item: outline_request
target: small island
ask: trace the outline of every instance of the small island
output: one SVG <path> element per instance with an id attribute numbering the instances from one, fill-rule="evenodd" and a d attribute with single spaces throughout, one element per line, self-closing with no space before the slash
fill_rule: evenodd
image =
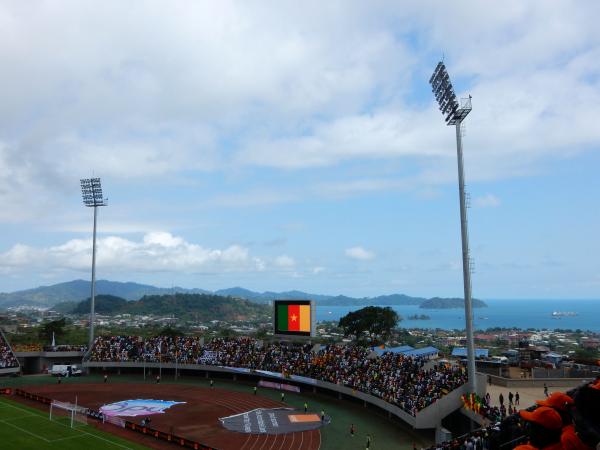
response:
<path id="1" fill-rule="evenodd" d="M 464 308 L 464 300 L 461 298 L 443 298 L 435 297 L 424 301 L 418 306 L 422 309 L 453 309 Z M 473 308 L 481 308 L 488 307 L 486 303 L 478 299 L 472 299 L 472 304 Z"/>
<path id="2" fill-rule="evenodd" d="M 408 316 L 408 320 L 430 320 L 431 318 L 430 316 L 423 314 L 419 315 L 416 314 Z"/>

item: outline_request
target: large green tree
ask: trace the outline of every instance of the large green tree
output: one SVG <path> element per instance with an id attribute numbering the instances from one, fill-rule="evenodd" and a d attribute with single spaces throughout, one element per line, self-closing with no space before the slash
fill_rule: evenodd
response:
<path id="1" fill-rule="evenodd" d="M 172 337 L 172 338 L 184 336 L 185 334 L 182 330 L 175 328 L 174 328 L 169 325 L 163 327 L 158 333 L 159 336 L 163 336 Z"/>
<path id="2" fill-rule="evenodd" d="M 63 316 L 60 320 L 50 321 L 43 324 L 42 325 L 39 330 L 39 337 L 45 342 L 50 343 L 50 342 L 54 333 L 55 338 L 61 338 L 65 333 L 66 320 Z"/>
<path id="3" fill-rule="evenodd" d="M 402 319 L 391 307 L 385 307 L 369 306 L 359 310 L 350 312 L 339 320 L 339 327 L 343 329 L 345 336 L 353 336 L 359 341 L 363 341 L 367 340 L 372 344 L 384 342 L 388 339 L 392 331 Z"/>

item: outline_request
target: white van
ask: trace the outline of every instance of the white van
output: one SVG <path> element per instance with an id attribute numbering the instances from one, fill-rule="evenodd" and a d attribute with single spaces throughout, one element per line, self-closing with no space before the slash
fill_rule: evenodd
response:
<path id="1" fill-rule="evenodd" d="M 53 365 L 49 372 L 53 376 L 62 376 L 66 377 L 71 376 L 79 376 L 82 374 L 82 370 L 78 366 L 74 365 Z"/>

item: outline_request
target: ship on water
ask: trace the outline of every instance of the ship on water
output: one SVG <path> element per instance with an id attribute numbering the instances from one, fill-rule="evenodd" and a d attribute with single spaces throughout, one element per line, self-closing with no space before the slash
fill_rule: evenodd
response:
<path id="1" fill-rule="evenodd" d="M 551 316 L 555 318 L 566 317 L 573 317 L 578 315 L 577 312 L 569 311 L 553 311 L 551 315 Z"/>

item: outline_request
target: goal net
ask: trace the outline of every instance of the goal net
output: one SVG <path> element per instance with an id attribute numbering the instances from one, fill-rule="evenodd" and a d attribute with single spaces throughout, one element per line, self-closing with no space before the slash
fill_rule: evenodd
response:
<path id="1" fill-rule="evenodd" d="M 66 424 L 72 428 L 87 424 L 87 418 L 88 408 L 82 407 L 72 403 L 56 401 L 52 401 L 50 405 L 49 418 L 52 421 L 59 421 Z"/>

